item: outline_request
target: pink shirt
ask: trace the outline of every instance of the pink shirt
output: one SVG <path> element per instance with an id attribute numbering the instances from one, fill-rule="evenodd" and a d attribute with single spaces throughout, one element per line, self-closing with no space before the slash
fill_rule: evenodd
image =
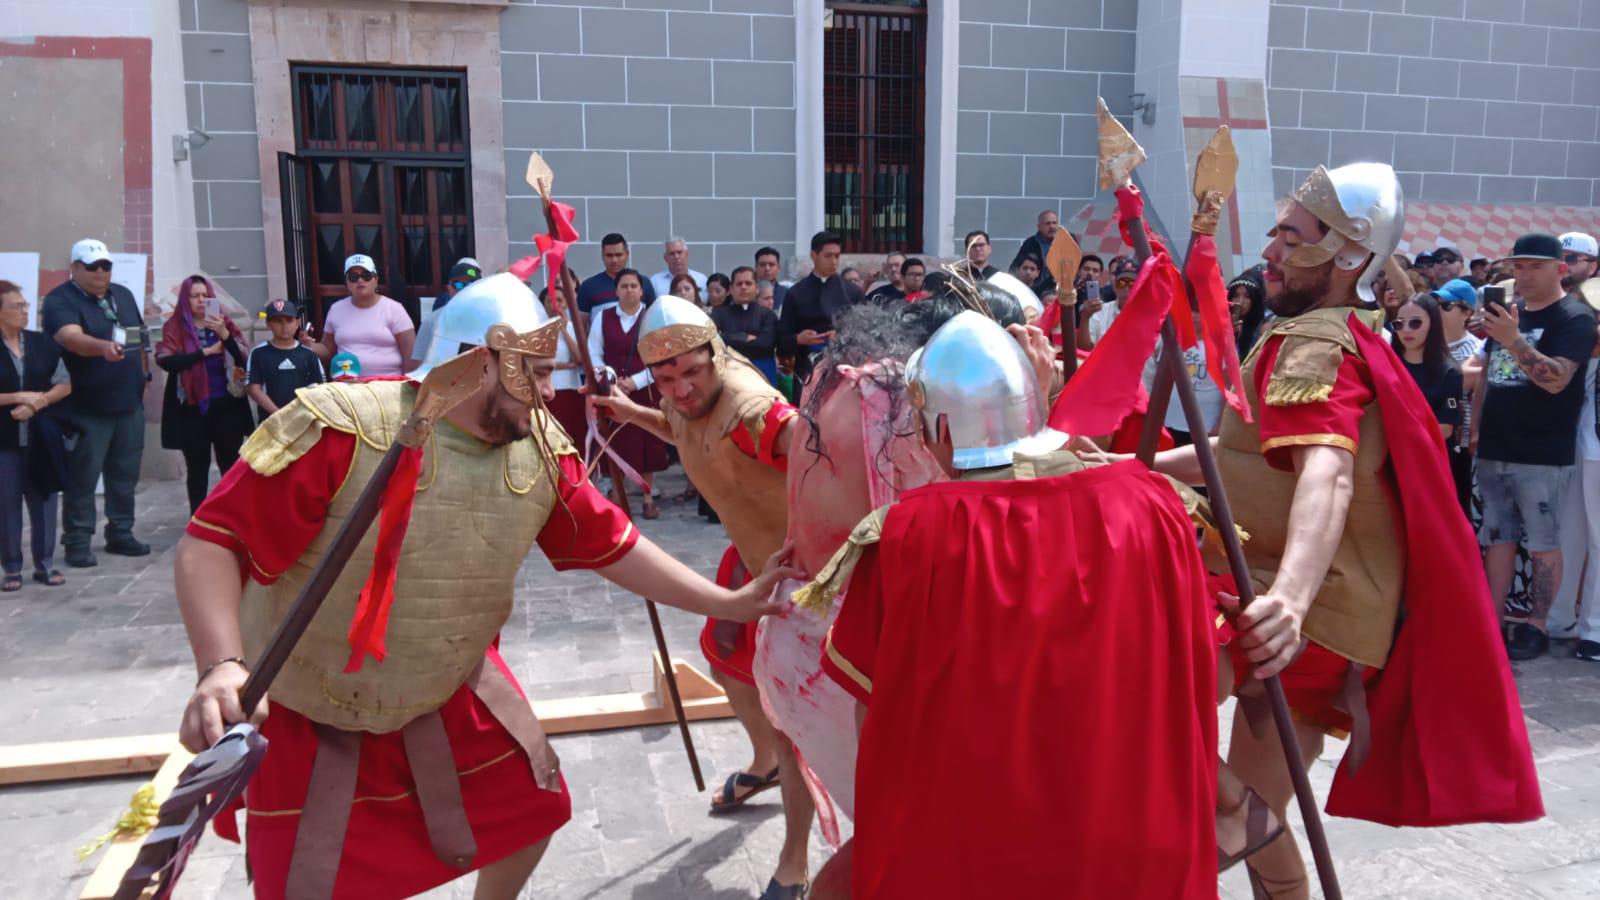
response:
<path id="1" fill-rule="evenodd" d="M 326 315 L 324 331 L 333 335 L 338 350 L 351 353 L 359 359 L 361 377 L 403 375 L 403 360 L 394 336 L 415 329 L 403 306 L 391 298 L 380 296 L 374 307 L 360 308 L 348 297 L 333 304 Z"/>

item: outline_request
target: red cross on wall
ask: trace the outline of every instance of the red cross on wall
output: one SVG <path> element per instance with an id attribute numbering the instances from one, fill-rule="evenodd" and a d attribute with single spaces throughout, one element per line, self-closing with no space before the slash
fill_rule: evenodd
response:
<path id="1" fill-rule="evenodd" d="M 1226 124 L 1232 130 L 1265 130 L 1269 126 L 1265 119 L 1234 118 L 1231 114 L 1228 92 L 1228 80 L 1223 78 L 1215 78 L 1219 114 L 1215 116 L 1185 116 L 1182 123 L 1185 128 L 1190 128 L 1214 130 Z M 1237 189 L 1227 197 L 1229 228 L 1233 255 L 1243 254 Z"/>

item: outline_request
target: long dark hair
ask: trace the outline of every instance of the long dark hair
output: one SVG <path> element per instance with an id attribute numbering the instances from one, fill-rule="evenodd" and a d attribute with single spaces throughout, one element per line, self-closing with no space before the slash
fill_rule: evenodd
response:
<path id="1" fill-rule="evenodd" d="M 1423 369 L 1430 383 L 1438 381 L 1447 368 L 1455 364 L 1450 354 L 1443 330 L 1439 304 L 1430 294 L 1417 293 L 1399 307 L 1416 304 L 1425 314 L 1430 327 L 1423 345 Z M 1391 337 L 1391 345 L 1397 354 L 1404 358 L 1404 347 L 1396 330 Z M 1400 318 L 1397 313 L 1396 322 Z"/>

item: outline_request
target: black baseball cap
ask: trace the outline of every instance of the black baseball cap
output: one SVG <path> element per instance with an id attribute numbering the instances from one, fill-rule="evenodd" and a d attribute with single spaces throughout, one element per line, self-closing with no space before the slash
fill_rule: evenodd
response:
<path id="1" fill-rule="evenodd" d="M 450 269 L 447 279 L 447 283 L 460 282 L 470 283 L 478 280 L 482 277 L 481 270 L 477 265 L 467 262 L 459 262 Z"/>
<path id="2" fill-rule="evenodd" d="M 1546 233 L 1529 233 L 1521 236 L 1515 241 L 1511 254 L 1505 257 L 1506 260 L 1546 260 L 1555 261 L 1561 259 L 1562 245 L 1559 239 L 1554 235 Z"/>
<path id="3" fill-rule="evenodd" d="M 1433 251 L 1433 258 L 1436 263 L 1454 262 L 1463 261 L 1459 252 L 1453 248 L 1447 247 L 1442 247 Z"/>
<path id="4" fill-rule="evenodd" d="M 301 314 L 299 308 L 292 300 L 282 299 L 276 299 L 269 302 L 262 312 L 268 320 L 279 317 L 300 318 Z"/>
<path id="5" fill-rule="evenodd" d="M 1434 257 L 1428 252 L 1418 253 L 1412 265 L 1415 267 L 1430 265 L 1434 264 Z"/>

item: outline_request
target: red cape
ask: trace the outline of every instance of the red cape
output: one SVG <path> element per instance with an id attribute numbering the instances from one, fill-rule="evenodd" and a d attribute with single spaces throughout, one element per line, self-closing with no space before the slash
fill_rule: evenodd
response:
<path id="1" fill-rule="evenodd" d="M 1371 372 L 1387 438 L 1407 550 L 1401 626 L 1385 669 L 1367 691 L 1372 741 L 1369 755 L 1358 770 L 1342 763 L 1335 776 L 1327 805 L 1328 813 L 1398 826 L 1441 826 L 1472 822 L 1517 822 L 1540 818 L 1544 812 L 1521 707 L 1500 636 L 1472 529 L 1459 509 L 1435 419 L 1424 398 L 1386 341 L 1352 316 L 1351 330 Z"/>
<path id="2" fill-rule="evenodd" d="M 846 658 L 854 652 L 872 686 L 857 765 L 854 896 L 877 898 L 1067 897 L 1178 900 L 1216 897 L 1214 809 L 1217 730 L 1213 617 L 1192 526 L 1172 488 L 1133 461 L 1052 478 L 1026 481 L 940 483 L 906 493 L 888 514 L 881 542 L 861 559 L 830 642 Z M 831 675 L 861 698 L 832 660 L 824 659 Z"/>

